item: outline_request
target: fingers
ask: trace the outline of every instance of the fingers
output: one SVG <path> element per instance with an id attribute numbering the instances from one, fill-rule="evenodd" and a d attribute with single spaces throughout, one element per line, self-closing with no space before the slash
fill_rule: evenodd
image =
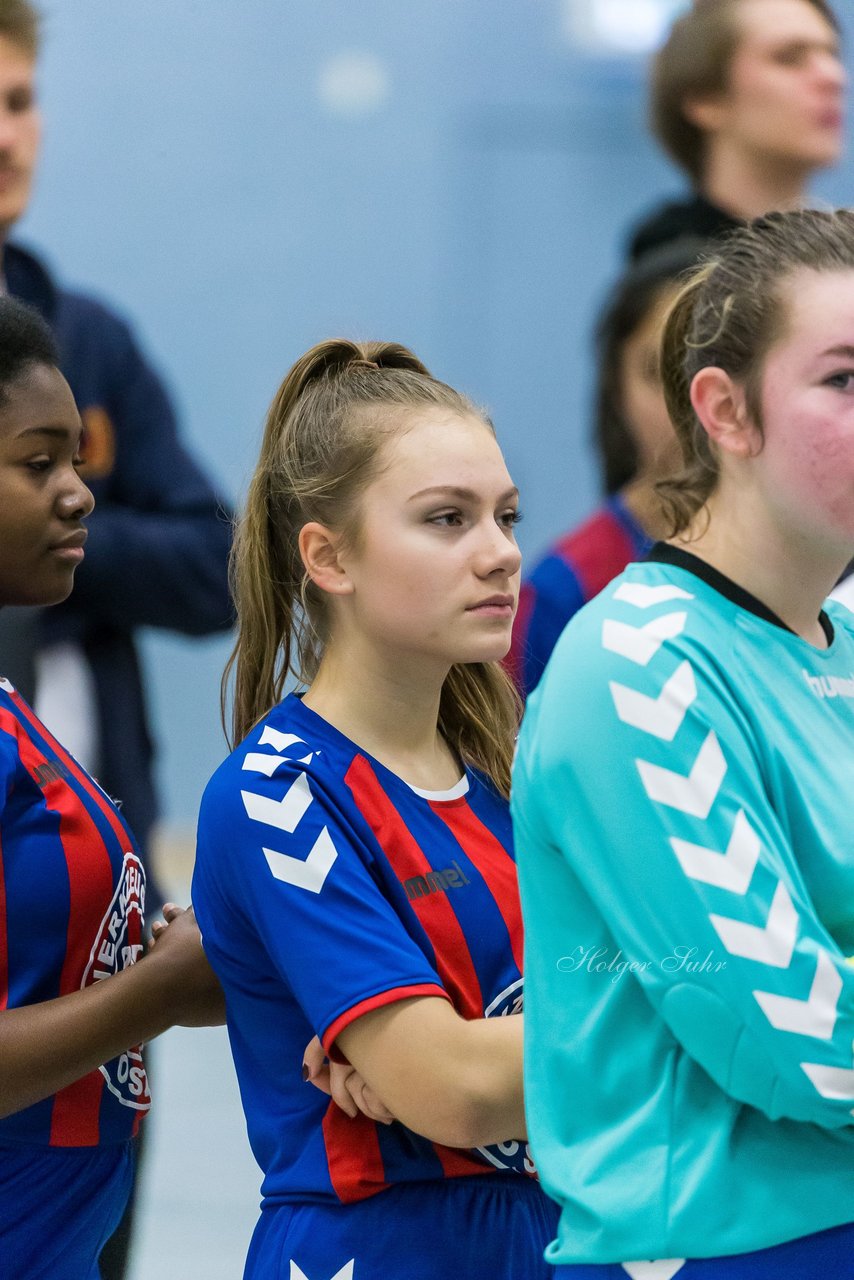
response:
<path id="1" fill-rule="evenodd" d="M 393 1122 L 394 1118 L 377 1096 L 357 1072 L 353 1071 L 347 1078 L 345 1083 L 348 1091 L 355 1104 L 360 1112 L 376 1122 L 388 1125 Z"/>
<path id="2" fill-rule="evenodd" d="M 353 1067 L 337 1064 L 330 1064 L 330 1089 L 331 1095 L 336 1104 L 351 1118 L 355 1118 L 359 1112 L 358 1106 L 347 1086 L 348 1078 L 357 1074 Z"/>
<path id="3" fill-rule="evenodd" d="M 328 1062 L 319 1038 L 314 1037 L 306 1047 L 303 1057 L 303 1078 L 330 1097 L 350 1118 L 355 1118 L 360 1112 L 369 1118 L 383 1124 L 393 1123 L 394 1118 L 354 1068 L 349 1065 Z"/>
<path id="4" fill-rule="evenodd" d="M 307 1045 L 303 1055 L 304 1078 L 313 1082 L 316 1074 L 323 1068 L 326 1061 L 326 1056 L 319 1039 L 316 1035 Z"/>

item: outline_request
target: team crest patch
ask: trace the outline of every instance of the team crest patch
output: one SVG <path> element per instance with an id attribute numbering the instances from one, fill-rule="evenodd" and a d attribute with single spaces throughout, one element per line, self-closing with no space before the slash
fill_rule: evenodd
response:
<path id="1" fill-rule="evenodd" d="M 86 986 L 120 972 L 135 962 L 143 952 L 143 936 L 145 893 L 145 871 L 137 855 L 126 851 L 120 877 L 114 895 L 98 930 L 81 986 Z M 136 1046 L 99 1068 L 109 1089 L 123 1106 L 143 1111 L 150 1107 L 150 1097 L 147 1077 L 140 1049 Z"/>
<path id="2" fill-rule="evenodd" d="M 536 1168 L 532 1159 L 529 1144 L 522 1141 L 512 1140 L 502 1143 L 476 1148 L 477 1153 L 496 1168 L 530 1176 L 536 1176 Z M 523 990 L 523 979 L 519 978 L 494 998 L 484 1012 L 485 1018 L 511 1016 L 523 1012 L 524 997 Z"/>

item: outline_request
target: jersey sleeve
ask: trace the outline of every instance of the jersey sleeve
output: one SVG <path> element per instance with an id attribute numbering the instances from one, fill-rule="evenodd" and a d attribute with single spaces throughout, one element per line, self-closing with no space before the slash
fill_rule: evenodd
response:
<path id="1" fill-rule="evenodd" d="M 539 682 L 553 649 L 565 626 L 585 602 L 581 585 L 571 566 L 554 554 L 545 558 L 522 585 L 519 604 L 513 630 L 511 646 L 506 665 L 523 696 L 527 697 Z"/>
<path id="2" fill-rule="evenodd" d="M 661 1018 L 684 1048 L 726 1093 L 776 1119 L 783 1117 L 831 1128 L 851 1125 L 854 1102 L 854 973 L 819 920 L 782 820 L 770 803 L 764 776 L 767 758 L 709 651 L 675 640 L 687 625 L 685 608 L 662 590 L 661 605 L 642 612 L 612 600 L 587 627 L 566 637 L 521 735 L 514 779 L 513 809 L 520 866 L 527 851 L 539 849 L 546 859 L 567 859 Z"/>
<path id="3" fill-rule="evenodd" d="M 369 833 L 361 831 L 320 780 L 297 762 L 268 754 L 248 753 L 237 785 L 211 805 L 203 802 L 199 834 L 200 859 L 215 847 L 218 862 L 227 850 L 231 891 L 280 979 L 287 985 L 329 1054 L 339 1033 L 357 1018 L 374 1009 L 414 995 L 449 998 L 434 967 L 411 935 L 378 881 Z"/>

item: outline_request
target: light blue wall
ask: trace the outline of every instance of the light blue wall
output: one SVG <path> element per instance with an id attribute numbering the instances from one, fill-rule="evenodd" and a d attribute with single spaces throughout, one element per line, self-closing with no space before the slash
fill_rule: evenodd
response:
<path id="1" fill-rule="evenodd" d="M 565 41 L 560 0 L 132 0 L 41 0 L 47 20 L 41 84 L 47 126 L 40 182 L 21 236 L 48 254 L 68 281 L 85 284 L 129 313 L 176 396 L 187 437 L 230 497 L 240 498 L 250 469 L 266 405 L 286 368 L 309 344 L 332 333 L 398 339 L 414 347 L 435 371 L 489 407 L 523 498 L 522 548 L 530 555 L 592 507 L 597 483 L 588 449 L 589 331 L 592 314 L 618 265 L 624 228 L 645 207 L 682 184 L 644 135 L 641 64 L 585 61 Z M 191 825 L 205 779 L 224 751 L 216 711 L 218 677 L 228 645 L 150 634 L 145 642 L 166 818 Z M 362 114 L 343 115 L 325 106 L 317 86 L 331 57 L 356 52 L 374 58 L 387 77 L 386 99 Z M 819 191 L 832 201 L 852 200 L 854 170 L 850 162 L 820 183 Z"/>

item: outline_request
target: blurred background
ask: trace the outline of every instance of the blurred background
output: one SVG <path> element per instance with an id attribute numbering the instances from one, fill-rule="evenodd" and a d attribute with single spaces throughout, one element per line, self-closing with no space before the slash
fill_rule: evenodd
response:
<path id="1" fill-rule="evenodd" d="M 46 30 L 40 78 L 46 133 L 35 198 L 15 237 L 57 265 L 62 280 L 100 295 L 129 317 L 176 399 L 185 438 L 229 498 L 240 503 L 267 405 L 286 368 L 308 345 L 331 334 L 399 340 L 413 347 L 435 373 L 484 404 L 493 417 L 526 513 L 519 537 L 528 560 L 595 506 L 598 490 L 589 441 L 592 318 L 623 258 L 626 230 L 644 209 L 685 185 L 645 132 L 645 60 L 681 4 L 662 0 L 235 0 L 41 0 Z M 221 1033 L 174 1033 L 155 1063 L 155 1128 L 135 1277 L 239 1276 L 257 1202 L 257 1172 L 246 1148 L 233 1080 Z M 186 852 L 203 784 L 226 750 L 218 718 L 218 684 L 229 640 L 192 641 L 151 632 L 143 649 L 156 737 L 170 888 L 186 894 Z M 850 158 L 813 188 L 820 200 L 854 203 L 854 161 Z M 838 4 L 851 61 L 851 6 Z"/>

